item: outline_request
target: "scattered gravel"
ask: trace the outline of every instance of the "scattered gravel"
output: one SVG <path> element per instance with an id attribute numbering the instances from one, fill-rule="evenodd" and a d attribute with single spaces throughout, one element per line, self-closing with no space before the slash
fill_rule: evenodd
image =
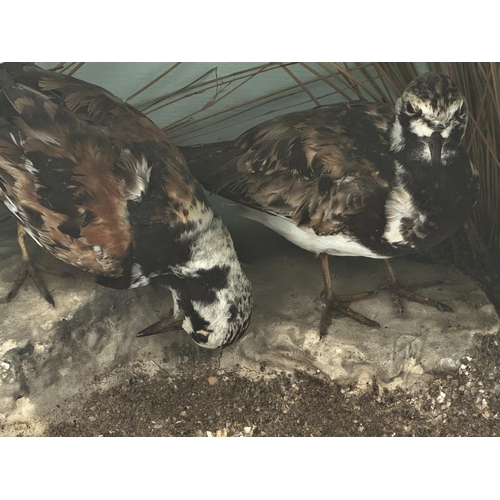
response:
<path id="1" fill-rule="evenodd" d="M 272 378 L 264 377 L 254 380 L 234 372 L 226 372 L 209 365 L 198 366 L 195 372 L 187 367 L 176 377 L 162 371 L 153 377 L 138 374 L 121 385 L 109 390 L 95 393 L 86 401 L 82 401 L 81 410 L 69 415 L 67 421 L 49 427 L 47 436 L 202 436 L 206 437 L 295 436 L 496 436 L 500 434 L 500 338 L 496 336 L 477 336 L 475 344 L 456 371 L 437 375 L 427 390 L 414 393 L 402 390 L 388 391 L 379 387 L 375 382 L 361 392 L 349 387 L 342 387 L 314 374 L 297 372 L 293 374 L 279 373 Z"/>

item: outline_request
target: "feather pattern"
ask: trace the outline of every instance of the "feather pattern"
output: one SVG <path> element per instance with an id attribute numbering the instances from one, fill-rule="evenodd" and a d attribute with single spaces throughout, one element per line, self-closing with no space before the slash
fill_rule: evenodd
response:
<path id="1" fill-rule="evenodd" d="M 145 285 L 153 278 L 162 276 L 183 305 L 177 308 L 181 315 L 191 314 L 190 324 L 202 328 L 206 335 L 201 336 L 194 330 L 187 331 L 204 347 L 218 347 L 236 340 L 248 326 L 251 309 L 251 287 L 239 264 L 228 232 L 209 206 L 202 188 L 189 172 L 182 155 L 157 126 L 141 113 L 102 88 L 65 75 L 43 70 L 32 64 L 4 63 L 0 67 L 0 197 L 36 242 L 62 261 L 98 275 L 100 283 L 120 288 Z M 207 236 L 214 250 L 207 259 L 200 261 L 195 251 L 201 239 Z M 192 298 L 193 283 L 202 284 L 207 294 Z M 218 251 L 217 237 L 225 242 L 225 252 Z M 189 269 L 189 273 L 178 280 L 178 269 Z M 192 302 L 203 303 L 203 313 Z M 211 319 L 205 320 L 206 310 L 211 310 Z M 213 281 L 213 276 L 220 271 L 224 274 Z"/>
<path id="2" fill-rule="evenodd" d="M 438 243 L 458 229 L 468 217 L 476 200 L 479 184 L 476 172 L 460 142 L 467 122 L 465 102 L 451 80 L 443 75 L 426 74 L 411 83 L 394 110 L 383 104 L 361 102 L 341 103 L 283 115 L 254 127 L 233 141 L 206 145 L 181 147 L 192 173 L 207 189 L 246 206 L 244 214 L 271 227 L 296 244 L 316 253 L 324 252 L 333 255 L 363 255 L 379 259 L 421 251 Z M 297 228 L 305 233 L 299 238 Z"/>

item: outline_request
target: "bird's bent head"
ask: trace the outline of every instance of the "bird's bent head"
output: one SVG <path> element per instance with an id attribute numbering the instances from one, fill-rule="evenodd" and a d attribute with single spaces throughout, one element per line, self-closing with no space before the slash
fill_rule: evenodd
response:
<path id="1" fill-rule="evenodd" d="M 198 293 L 186 294 L 178 290 L 172 290 L 173 295 L 176 306 L 176 315 L 180 320 L 182 329 L 186 331 L 199 346 L 211 349 L 228 346 L 240 338 L 248 328 L 252 310 L 252 293 L 250 283 L 241 269 L 211 269 L 223 279 L 215 283 L 206 282 L 203 286 L 204 296 L 200 297 Z M 196 287 L 200 284 L 191 283 Z"/>
<path id="2" fill-rule="evenodd" d="M 152 325 L 138 333 L 140 337 L 180 330 L 186 331 L 199 346 L 211 349 L 228 346 L 240 338 L 248 328 L 252 310 L 252 297 L 251 284 L 240 269 L 229 270 L 212 268 L 202 275 L 187 276 L 181 277 L 182 283 L 174 287 L 170 286 L 174 302 L 174 308 L 173 315 Z M 227 275 L 220 280 L 215 282 L 210 279 L 218 276 Z M 195 293 L 189 293 L 194 289 Z M 227 279 L 231 273 L 231 278 Z"/>
<path id="3" fill-rule="evenodd" d="M 252 287 L 240 265 L 229 233 L 219 217 L 214 215 L 207 227 L 190 239 L 190 260 L 174 268 L 168 284 L 172 292 L 175 306 L 174 314 L 182 327 L 198 345 L 207 348 L 225 347 L 239 339 L 248 327 L 252 310 Z"/>

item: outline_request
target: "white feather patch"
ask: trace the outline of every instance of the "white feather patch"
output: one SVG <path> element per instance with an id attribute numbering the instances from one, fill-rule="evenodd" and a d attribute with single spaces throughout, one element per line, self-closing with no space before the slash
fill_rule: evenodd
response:
<path id="1" fill-rule="evenodd" d="M 133 176 L 132 181 L 127 183 L 125 196 L 127 200 L 139 201 L 147 190 L 149 183 L 152 167 L 148 165 L 146 158 L 142 154 L 139 160 L 131 154 L 130 150 L 124 149 L 120 155 L 120 164 Z"/>
<path id="2" fill-rule="evenodd" d="M 405 239 L 402 231 L 403 229 L 402 223 L 403 219 L 410 220 L 413 222 L 413 230 L 418 237 L 425 238 L 425 233 L 422 226 L 426 223 L 427 216 L 418 210 L 411 194 L 403 186 L 398 177 L 404 173 L 402 165 L 396 164 L 396 183 L 390 193 L 385 206 L 386 218 L 387 222 L 383 236 L 389 244 L 410 244 Z"/>
<path id="3" fill-rule="evenodd" d="M 141 267 L 138 263 L 134 263 L 131 268 L 131 283 L 130 288 L 133 288 L 147 285 L 149 281 L 147 279 L 144 275 Z"/>
<path id="4" fill-rule="evenodd" d="M 26 170 L 34 174 L 39 172 L 38 169 L 35 168 L 32 162 L 32 161 L 27 158 L 26 157 L 24 164 Z"/>
<path id="5" fill-rule="evenodd" d="M 320 236 L 316 234 L 312 228 L 300 228 L 291 220 L 282 216 L 273 215 L 246 207 L 242 207 L 238 206 L 242 216 L 257 221 L 273 230 L 297 246 L 315 254 L 324 253 L 337 256 L 359 256 L 371 258 L 386 258 L 383 256 L 376 254 L 347 235 L 341 233 L 332 235 Z"/>
<path id="6" fill-rule="evenodd" d="M 8 196 L 4 194 L 4 195 L 2 198 L 3 201 L 5 205 L 14 215 L 19 216 L 19 211 L 17 207 Z"/>

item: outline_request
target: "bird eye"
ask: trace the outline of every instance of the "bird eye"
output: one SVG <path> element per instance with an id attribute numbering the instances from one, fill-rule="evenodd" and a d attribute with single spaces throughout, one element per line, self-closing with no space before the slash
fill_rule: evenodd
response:
<path id="1" fill-rule="evenodd" d="M 415 113 L 415 109 L 414 108 L 409 101 L 406 101 L 405 105 L 405 109 L 408 114 L 413 114 Z"/>

